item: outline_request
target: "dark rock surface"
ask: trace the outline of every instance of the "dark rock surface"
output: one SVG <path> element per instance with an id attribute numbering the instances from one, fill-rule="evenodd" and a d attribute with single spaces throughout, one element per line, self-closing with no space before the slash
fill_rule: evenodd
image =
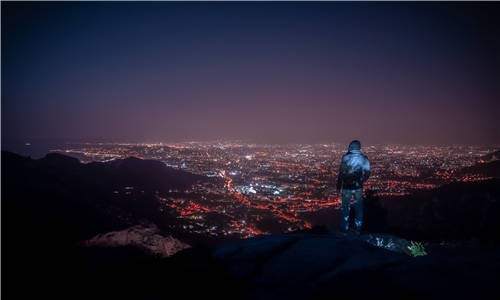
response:
<path id="1" fill-rule="evenodd" d="M 330 299 L 339 298 L 358 299 L 370 297 L 431 298 L 477 297 L 500 294 L 496 282 L 500 272 L 499 248 L 474 244 L 448 245 L 426 245 L 428 256 L 413 257 L 401 252 L 408 241 L 387 235 L 377 235 L 343 236 L 332 234 L 315 235 L 311 234 L 289 234 L 291 235 L 266 236 L 229 243 L 214 250 L 213 255 L 230 276 L 240 282 L 243 293 L 250 299 Z M 370 244 L 376 237 L 396 244 L 392 251 Z"/>

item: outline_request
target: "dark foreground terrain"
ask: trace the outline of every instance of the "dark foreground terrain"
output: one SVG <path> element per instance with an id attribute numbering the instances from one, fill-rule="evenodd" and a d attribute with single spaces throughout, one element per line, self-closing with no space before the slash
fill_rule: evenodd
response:
<path id="1" fill-rule="evenodd" d="M 48 299 L 92 299 L 97 298 L 126 299 L 171 299 L 181 294 L 182 298 L 225 299 L 363 299 L 375 297 L 409 299 L 495 298 L 500 296 L 500 289 L 497 283 L 500 273 L 499 246 L 469 243 L 448 245 L 431 244 L 425 246 L 427 255 L 414 257 L 402 252 L 388 250 L 368 243 L 369 235 L 341 236 L 334 234 L 297 233 L 288 235 L 264 236 L 251 239 L 228 242 L 213 248 L 193 248 L 181 251 L 169 258 L 152 257 L 131 247 L 66 249 L 48 254 L 37 250 L 44 245 L 33 245 L 31 257 L 4 257 L 2 292 L 5 299 L 24 299 L 36 296 Z M 397 241 L 398 237 L 384 236 Z"/>

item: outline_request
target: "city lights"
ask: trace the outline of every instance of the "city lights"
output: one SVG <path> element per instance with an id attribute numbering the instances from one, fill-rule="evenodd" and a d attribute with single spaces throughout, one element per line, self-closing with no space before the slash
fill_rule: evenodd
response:
<path id="1" fill-rule="evenodd" d="M 311 224 L 302 217 L 303 213 L 314 212 L 327 207 L 339 208 L 340 198 L 335 185 L 340 158 L 346 151 L 344 144 L 292 145 L 263 145 L 240 142 L 219 142 L 159 143 L 138 144 L 130 143 L 89 143 L 73 145 L 69 148 L 53 149 L 52 151 L 74 156 L 85 162 L 97 161 L 104 162 L 114 159 L 123 159 L 131 156 L 162 161 L 169 167 L 205 176 L 207 181 L 195 184 L 185 191 L 172 190 L 166 194 L 157 196 L 164 207 L 177 213 L 177 218 L 184 221 L 183 228 L 191 232 L 213 236 L 235 235 L 243 238 L 276 232 L 310 228 Z M 363 147 L 372 164 L 372 177 L 367 181 L 365 190 L 372 190 L 380 197 L 405 195 L 415 190 L 430 189 L 455 181 L 483 180 L 488 178 L 474 174 L 462 175 L 455 174 L 456 170 L 474 165 L 481 157 L 492 150 L 478 147 L 439 147 L 425 146 L 373 145 Z M 117 192 L 117 197 L 130 197 L 139 192 L 130 187 L 124 187 L 123 193 Z M 269 230 L 260 230 L 259 225 L 265 219 L 274 222 Z"/>

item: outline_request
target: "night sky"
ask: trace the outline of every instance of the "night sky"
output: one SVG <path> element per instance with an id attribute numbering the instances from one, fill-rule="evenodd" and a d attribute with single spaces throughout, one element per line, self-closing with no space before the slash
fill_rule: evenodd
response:
<path id="1" fill-rule="evenodd" d="M 99 139 L 119 141 L 180 141 L 226 139 L 246 139 L 265 143 L 326 142 L 344 142 L 356 138 L 367 143 L 441 144 L 500 144 L 500 7 L 498 3 L 431 3 L 253 2 L 240 3 L 145 2 L 18 3 L 2 2 L 2 124 L 2 141 L 40 139 Z"/>

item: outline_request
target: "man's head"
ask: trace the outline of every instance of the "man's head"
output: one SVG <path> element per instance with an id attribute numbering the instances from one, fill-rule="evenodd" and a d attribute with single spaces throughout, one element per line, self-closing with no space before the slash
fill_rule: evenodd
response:
<path id="1" fill-rule="evenodd" d="M 360 141 L 356 140 L 354 140 L 350 142 L 348 149 L 348 151 L 356 150 L 360 150 L 361 149 L 361 145 Z"/>

